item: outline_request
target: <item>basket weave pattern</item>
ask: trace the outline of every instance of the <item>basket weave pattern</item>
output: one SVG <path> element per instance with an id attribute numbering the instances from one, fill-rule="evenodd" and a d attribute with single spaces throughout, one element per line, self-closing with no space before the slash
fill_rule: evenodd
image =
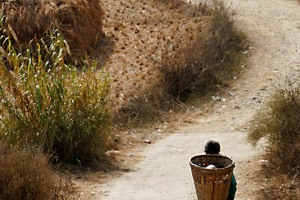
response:
<path id="1" fill-rule="evenodd" d="M 219 155 L 199 155 L 193 157 L 190 162 L 190 165 L 195 186 L 198 200 L 227 200 L 228 195 L 231 182 L 231 177 L 233 173 L 234 163 L 231 159 L 225 156 Z M 213 164 L 219 168 L 215 169 L 207 169 L 201 166 L 206 166 L 209 164 Z"/>

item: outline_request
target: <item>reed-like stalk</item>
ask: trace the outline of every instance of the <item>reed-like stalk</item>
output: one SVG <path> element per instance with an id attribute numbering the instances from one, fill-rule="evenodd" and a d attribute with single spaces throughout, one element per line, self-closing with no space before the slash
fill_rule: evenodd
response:
<path id="1" fill-rule="evenodd" d="M 106 96 L 109 91 L 109 79 L 108 75 L 101 71 L 96 69 L 96 63 L 88 64 L 80 70 L 64 63 L 64 58 L 67 53 L 67 47 L 65 42 L 58 31 L 54 31 L 50 33 L 51 45 L 36 41 L 31 48 L 25 51 L 17 51 L 11 44 L 10 38 L 2 38 L 3 51 L 5 55 L 5 60 L 0 61 L 0 112 L 1 116 L 0 121 L 0 135 L 12 144 L 28 148 L 41 145 L 45 151 L 52 153 L 58 160 L 72 161 L 76 160 L 81 162 L 101 156 L 106 150 L 109 138 L 110 120 L 110 115 L 106 106 Z"/>

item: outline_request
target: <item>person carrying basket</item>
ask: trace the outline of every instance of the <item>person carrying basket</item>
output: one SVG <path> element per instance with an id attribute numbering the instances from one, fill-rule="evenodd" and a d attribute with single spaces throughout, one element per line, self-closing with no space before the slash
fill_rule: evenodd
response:
<path id="1" fill-rule="evenodd" d="M 205 153 L 208 154 L 220 154 L 220 146 L 219 142 L 213 140 L 209 140 L 206 144 L 204 150 Z M 227 200 L 234 200 L 235 196 L 237 183 L 234 174 L 233 174 L 231 178 L 231 182 L 228 196 Z"/>

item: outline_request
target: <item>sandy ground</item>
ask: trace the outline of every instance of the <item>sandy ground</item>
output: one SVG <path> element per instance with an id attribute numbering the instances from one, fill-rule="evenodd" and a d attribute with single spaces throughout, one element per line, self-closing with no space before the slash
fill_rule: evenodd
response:
<path id="1" fill-rule="evenodd" d="M 226 4 L 235 12 L 234 18 L 238 27 L 245 32 L 253 43 L 251 47 L 253 54 L 243 66 L 246 71 L 223 93 L 218 94 L 222 101 L 216 101 L 210 109 L 214 111 L 206 115 L 196 109 L 190 117 L 189 123 L 180 124 L 180 128 L 157 142 L 146 147 L 137 155 L 143 159 L 125 173 L 115 177 L 104 183 L 96 180 L 92 183 L 87 183 L 82 190 L 80 199 L 127 200 L 195 200 L 196 198 L 193 182 L 189 166 L 189 160 L 193 155 L 202 153 L 205 142 L 210 139 L 219 140 L 222 146 L 222 153 L 232 158 L 236 163 L 235 173 L 238 183 L 237 199 L 261 199 L 258 191 L 268 182 L 260 173 L 263 150 L 263 143 L 258 147 L 254 148 L 246 141 L 247 131 L 251 120 L 257 111 L 267 100 L 274 90 L 286 75 L 295 74 L 300 68 L 300 7 L 296 1 L 280 0 L 232 0 Z"/>

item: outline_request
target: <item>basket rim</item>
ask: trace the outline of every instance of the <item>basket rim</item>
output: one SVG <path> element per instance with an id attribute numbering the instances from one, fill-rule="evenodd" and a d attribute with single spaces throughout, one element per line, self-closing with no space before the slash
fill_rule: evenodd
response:
<path id="1" fill-rule="evenodd" d="M 226 169 L 235 167 L 235 163 L 234 160 L 224 155 L 218 154 L 202 154 L 194 156 L 190 159 L 189 163 L 191 166 L 203 169 L 203 170 L 207 170 L 211 171 L 211 169 L 209 169 L 203 168 L 193 163 L 192 160 L 198 157 L 220 157 L 228 159 L 232 161 L 233 162 L 229 165 L 223 168 L 215 169 L 213 170 L 224 170 Z"/>

